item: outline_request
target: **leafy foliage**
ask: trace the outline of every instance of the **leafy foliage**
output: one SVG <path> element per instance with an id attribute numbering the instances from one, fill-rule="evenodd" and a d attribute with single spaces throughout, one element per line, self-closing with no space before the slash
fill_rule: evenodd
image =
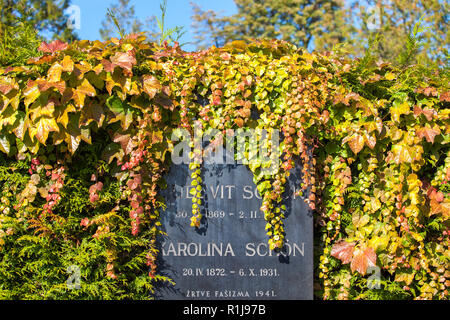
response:
<path id="1" fill-rule="evenodd" d="M 170 281 L 159 274 L 155 261 L 159 252 L 155 237 L 162 234 L 159 219 L 164 200 L 158 194 L 171 163 L 169 154 L 173 149 L 172 133 L 180 128 L 196 130 L 252 128 L 282 130 L 281 153 L 277 160 L 282 170 L 272 174 L 261 173 L 266 163 L 250 165 L 254 180 L 263 199 L 261 208 L 267 222 L 266 231 L 271 249 L 278 250 L 284 245 L 284 208 L 281 202 L 287 178 L 298 158 L 303 163 L 303 195 L 316 214 L 317 296 L 326 299 L 357 298 L 361 299 L 392 298 L 448 299 L 449 271 L 449 186 L 450 175 L 449 122 L 449 75 L 440 69 L 426 76 L 413 65 L 400 69 L 388 63 L 362 63 L 332 54 L 312 54 L 283 41 L 235 41 L 223 47 L 192 53 L 183 52 L 176 43 L 172 46 L 148 43 L 142 35 L 130 35 L 119 40 L 44 44 L 39 48 L 43 54 L 24 65 L 0 69 L 0 126 L 2 207 L 0 233 L 0 294 L 7 298 L 147 298 L 156 281 Z M 192 226 L 197 228 L 201 222 L 201 181 L 198 164 L 191 162 L 194 191 Z M 80 266 L 82 278 L 81 290 L 67 290 L 67 266 Z M 367 288 L 370 267 L 381 267 L 381 289 Z M 208 100 L 206 107 L 198 103 L 201 98 Z"/>
<path id="2" fill-rule="evenodd" d="M 31 24 L 24 21 L 17 21 L 16 24 L 9 26 L 4 25 L 0 30 L 0 66 L 13 66 L 25 64 L 28 59 L 39 55 L 38 48 L 41 43 L 41 41 L 34 28 Z"/>

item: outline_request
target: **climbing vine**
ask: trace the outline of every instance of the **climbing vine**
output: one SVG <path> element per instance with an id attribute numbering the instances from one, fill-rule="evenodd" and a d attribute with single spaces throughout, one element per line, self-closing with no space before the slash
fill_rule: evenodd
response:
<path id="1" fill-rule="evenodd" d="M 279 148 L 266 160 L 248 163 L 262 200 L 261 210 L 267 222 L 266 231 L 271 250 L 283 248 L 285 236 L 282 197 L 291 168 L 302 165 L 303 184 L 297 188 L 315 215 L 316 297 L 328 299 L 364 299 L 393 298 L 448 299 L 449 275 L 449 186 L 450 174 L 449 77 L 445 70 L 426 71 L 414 66 L 399 69 L 387 63 L 364 65 L 364 60 L 351 60 L 332 53 L 309 53 L 283 41 L 232 42 L 224 47 L 191 53 L 184 52 L 176 45 L 148 43 L 142 35 L 131 35 L 119 40 L 42 43 L 39 57 L 31 58 L 26 65 L 0 69 L 0 187 L 2 191 L 0 211 L 0 298 L 149 298 L 157 281 L 172 281 L 159 273 L 156 261 L 159 253 L 156 237 L 163 235 L 159 218 L 164 211 L 164 200 L 158 192 L 165 187 L 164 176 L 170 168 L 176 130 L 185 129 L 193 136 L 215 130 L 226 136 L 229 131 L 242 129 L 267 130 L 270 135 L 261 140 L 264 146 L 271 147 L 274 130 L 280 131 Z M 189 157 L 192 182 L 192 228 L 200 227 L 202 222 L 202 189 L 201 166 L 204 151 L 194 148 Z M 81 270 L 81 290 L 68 290 L 66 284 L 67 268 L 76 264 Z M 372 268 L 380 268 L 380 287 L 367 287 Z M 247 156 L 255 151 L 247 144 L 240 155 Z M 269 173 L 265 168 L 276 163 L 279 170 Z"/>

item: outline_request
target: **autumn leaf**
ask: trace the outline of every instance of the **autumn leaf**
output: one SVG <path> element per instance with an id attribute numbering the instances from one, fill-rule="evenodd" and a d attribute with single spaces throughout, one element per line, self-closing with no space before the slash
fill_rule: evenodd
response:
<path id="1" fill-rule="evenodd" d="M 50 82 L 58 82 L 61 80 L 61 76 L 63 69 L 63 68 L 60 64 L 56 62 L 50 68 L 47 73 L 47 81 Z"/>
<path id="2" fill-rule="evenodd" d="M 358 134 L 354 134 L 352 135 L 347 137 L 343 140 L 342 144 L 345 144 L 347 141 L 350 148 L 353 152 L 355 154 L 357 154 L 363 149 L 365 141 L 363 136 L 362 136 Z"/>
<path id="3" fill-rule="evenodd" d="M 377 257 L 375 251 L 370 247 L 368 247 L 364 249 L 355 249 L 353 257 L 351 263 L 350 267 L 352 271 L 352 272 L 356 271 L 363 275 L 365 275 L 367 271 L 367 268 L 370 267 L 376 266 L 376 261 Z"/>
<path id="4" fill-rule="evenodd" d="M 68 44 L 63 42 L 60 40 L 56 40 L 48 44 L 46 41 L 42 42 L 38 49 L 39 51 L 52 54 L 56 52 L 64 50 L 68 48 Z"/>
<path id="5" fill-rule="evenodd" d="M 74 65 L 74 68 L 73 72 L 77 77 L 78 80 L 81 80 L 87 72 L 91 71 L 92 69 L 92 67 L 90 63 L 86 61 L 80 61 L 80 62 Z"/>
<path id="6" fill-rule="evenodd" d="M 434 141 L 435 137 L 441 133 L 441 132 L 438 126 L 433 127 L 435 128 L 424 127 L 416 130 L 416 133 L 418 137 L 422 139 L 425 137 L 426 141 L 430 143 L 434 143 Z"/>
<path id="7" fill-rule="evenodd" d="M 331 252 L 331 255 L 336 258 L 340 260 L 344 264 L 351 262 L 351 258 L 352 258 L 355 245 L 355 244 L 351 242 L 347 242 L 343 240 L 333 245 Z"/>
<path id="8" fill-rule="evenodd" d="M 70 56 L 65 56 L 62 61 L 61 63 L 62 69 L 62 71 L 67 72 L 73 72 L 74 68 L 74 63 Z"/>
<path id="9" fill-rule="evenodd" d="M 59 131 L 58 126 L 54 119 L 54 118 L 41 117 L 37 123 L 35 123 L 35 126 L 29 128 L 29 133 L 31 138 L 36 137 L 40 143 L 44 144 L 45 145 L 47 139 L 50 132 L 54 132 Z"/>
<path id="10" fill-rule="evenodd" d="M 411 150 L 406 145 L 402 144 L 396 144 L 392 146 L 392 154 L 393 158 L 392 159 L 396 164 L 405 163 L 411 163 L 413 160 L 411 153 Z M 385 160 L 388 161 L 388 159 Z"/>
<path id="11" fill-rule="evenodd" d="M 127 71 L 128 74 L 131 74 L 132 68 L 137 62 L 134 55 L 133 51 L 129 51 L 125 53 L 123 52 L 118 52 L 110 59 L 113 65 L 112 67 L 110 68 L 114 68 L 113 66 L 120 66 L 122 68 Z"/>
<path id="12" fill-rule="evenodd" d="M 244 122 L 242 118 L 237 118 L 233 121 L 238 125 L 238 127 L 242 128 L 244 124 Z"/>
<path id="13" fill-rule="evenodd" d="M 103 183 L 101 182 L 97 182 L 96 184 L 92 185 L 89 189 L 89 199 L 91 203 L 95 203 L 99 198 L 97 192 L 102 190 L 103 186 Z"/>
<path id="14" fill-rule="evenodd" d="M 156 94 L 160 91 L 162 87 L 160 83 L 156 77 L 150 75 L 146 75 L 142 77 L 142 85 L 144 92 L 148 94 L 151 99 L 155 97 Z"/>
<path id="15" fill-rule="evenodd" d="M 27 107 L 36 100 L 39 96 L 40 95 L 40 91 L 38 85 L 32 82 L 28 82 L 27 87 L 23 93 L 24 98 L 25 96 L 24 103 L 26 107 Z"/>
<path id="16" fill-rule="evenodd" d="M 408 102 L 407 101 L 401 102 L 401 103 L 396 100 L 393 104 L 393 107 L 390 108 L 391 116 L 393 121 L 398 122 L 400 121 L 400 117 L 401 115 L 405 115 L 410 113 L 410 106 Z"/>
<path id="17" fill-rule="evenodd" d="M 1 151 L 6 154 L 9 154 L 10 150 L 10 143 L 6 135 L 0 135 L 0 151 Z"/>
<path id="18" fill-rule="evenodd" d="M 396 78 L 395 74 L 388 72 L 390 73 L 385 74 L 386 81 L 387 80 L 391 81 L 395 79 L 396 79 Z"/>
<path id="19" fill-rule="evenodd" d="M 26 117 L 25 113 L 19 111 L 19 113 L 13 128 L 13 132 L 16 136 L 18 139 L 23 140 L 26 130 L 27 132 L 28 126 L 28 120 Z"/>
<path id="20" fill-rule="evenodd" d="M 0 77 L 0 92 L 6 95 L 12 90 L 15 89 L 19 89 L 19 87 L 15 80 L 12 79 L 8 77 Z"/>
<path id="21" fill-rule="evenodd" d="M 427 96 L 437 96 L 438 94 L 437 90 L 435 89 L 437 88 L 431 87 L 427 87 L 423 89 L 423 93 Z"/>
<path id="22" fill-rule="evenodd" d="M 120 144 L 125 153 L 127 154 L 131 153 L 133 145 L 132 141 L 129 134 L 122 134 L 116 133 L 114 136 L 113 141 Z"/>
<path id="23" fill-rule="evenodd" d="M 365 133 L 364 139 L 366 144 L 369 148 L 374 149 L 376 145 L 376 138 L 373 136 L 366 134 Z"/>
<path id="24" fill-rule="evenodd" d="M 430 108 L 426 108 L 422 109 L 421 107 L 416 105 L 415 107 L 414 105 L 414 116 L 417 117 L 421 115 L 422 114 L 425 116 L 428 121 L 432 121 L 433 119 L 433 118 L 437 117 L 438 114 L 436 110 Z"/>
<path id="25" fill-rule="evenodd" d="M 90 124 L 91 122 L 95 121 L 98 125 L 98 127 L 101 127 L 105 118 L 105 116 L 104 111 L 102 106 L 96 103 L 92 103 L 91 100 L 89 104 L 84 106 L 84 107 L 81 111 L 80 121 L 80 125 L 86 126 Z"/>
<path id="26" fill-rule="evenodd" d="M 97 183 L 91 186 L 89 190 L 90 193 L 101 191 L 103 188 L 103 183 L 101 182 L 97 182 Z"/>
<path id="27" fill-rule="evenodd" d="M 93 97 L 96 95 L 96 91 L 94 87 L 91 85 L 87 79 L 84 79 L 80 86 L 79 86 L 75 89 L 72 90 L 72 97 L 78 107 L 83 107 L 85 102 L 85 98 L 86 96 Z"/>
<path id="28" fill-rule="evenodd" d="M 137 174 L 134 178 L 127 181 L 127 186 L 131 189 L 129 190 L 134 190 L 138 188 L 141 184 L 142 180 L 142 178 L 140 174 Z"/>
<path id="29" fill-rule="evenodd" d="M 450 102 L 450 91 L 445 91 L 447 92 L 442 92 L 440 95 L 440 101 L 442 102 L 447 101 L 445 102 Z"/>

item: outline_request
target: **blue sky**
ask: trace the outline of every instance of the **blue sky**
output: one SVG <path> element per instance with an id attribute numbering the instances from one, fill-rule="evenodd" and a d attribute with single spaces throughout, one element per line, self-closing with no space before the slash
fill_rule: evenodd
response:
<path id="1" fill-rule="evenodd" d="M 107 8 L 119 1 L 115 0 L 72 0 L 72 4 L 80 7 L 81 11 L 81 29 L 75 30 L 81 39 L 92 40 L 100 39 L 99 29 L 100 29 L 102 20 L 104 20 Z M 178 26 L 183 26 L 186 32 L 180 42 L 183 43 L 193 41 L 193 33 L 191 16 L 193 12 L 190 3 L 192 0 L 168 0 L 168 6 L 166 16 L 166 24 L 169 29 Z M 224 15 L 228 15 L 233 14 L 237 11 L 233 0 L 193 0 L 193 2 L 197 3 L 203 10 L 207 10 L 211 9 Z M 160 0 L 133 0 L 129 1 L 134 5 L 137 17 L 144 21 L 146 17 L 154 15 L 160 17 Z M 195 50 L 195 46 L 187 44 L 183 48 L 188 51 Z"/>

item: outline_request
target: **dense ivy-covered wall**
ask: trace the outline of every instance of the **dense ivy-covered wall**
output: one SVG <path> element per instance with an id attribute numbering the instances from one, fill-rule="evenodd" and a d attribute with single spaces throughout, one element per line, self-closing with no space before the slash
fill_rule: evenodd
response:
<path id="1" fill-rule="evenodd" d="M 41 56 L 30 60 L 26 66 L 0 69 L 0 187 L 2 191 L 0 211 L 0 297 L 10 299 L 148 299 L 157 281 L 172 281 L 158 274 L 156 237 L 161 234 L 159 220 L 164 201 L 158 194 L 164 183 L 174 145 L 172 135 L 177 128 L 226 131 L 241 128 L 282 130 L 280 172 L 268 174 L 263 169 L 268 163 L 253 163 L 249 166 L 263 199 L 262 207 L 267 223 L 266 232 L 271 249 L 278 250 L 284 243 L 283 207 L 280 203 L 287 177 L 297 158 L 302 160 L 305 197 L 315 213 L 316 297 L 322 299 L 354 299 L 403 298 L 448 299 L 449 273 L 449 185 L 450 176 L 449 121 L 449 75 L 444 71 L 427 72 L 417 67 L 399 69 L 387 63 L 372 64 L 369 59 L 349 60 L 330 53 L 312 54 L 283 41 L 233 42 L 222 48 L 211 48 L 202 52 L 185 53 L 179 47 L 157 46 L 136 35 L 104 42 L 79 41 L 69 45 L 58 41 L 40 46 Z M 191 162 L 192 183 L 199 186 L 193 202 L 192 227 L 199 227 L 202 215 L 200 163 Z M 79 289 L 73 289 L 73 278 L 80 274 Z M 198 102 L 203 97 L 210 101 L 205 107 Z M 378 275 L 382 283 L 369 282 Z"/>

